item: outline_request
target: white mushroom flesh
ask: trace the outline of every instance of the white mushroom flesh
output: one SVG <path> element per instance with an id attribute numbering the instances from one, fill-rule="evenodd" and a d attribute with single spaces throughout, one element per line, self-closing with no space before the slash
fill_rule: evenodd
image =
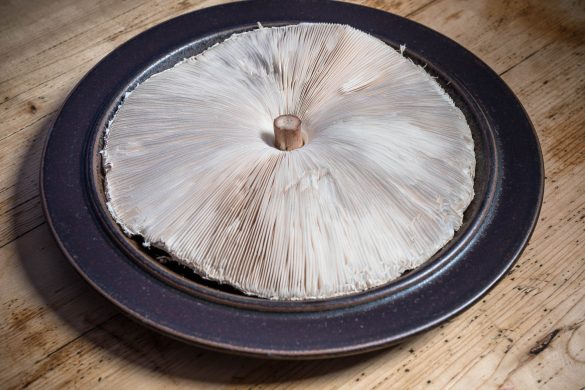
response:
<path id="1" fill-rule="evenodd" d="M 235 286 L 247 294 L 281 300 L 326 298 L 360 291 L 386 283 L 422 264 L 447 243 L 462 224 L 463 214 L 472 199 L 475 165 L 474 144 L 466 118 L 438 83 L 423 69 L 380 40 L 349 26 L 332 24 L 303 24 L 272 28 L 262 28 L 237 35 L 148 79 L 128 94 L 106 130 L 104 157 L 108 209 L 127 234 L 143 236 L 145 242 L 168 252 L 174 259 L 207 278 Z M 281 151 L 273 146 L 273 120 L 281 115 L 294 115 L 301 119 L 305 145 L 293 151 Z"/>

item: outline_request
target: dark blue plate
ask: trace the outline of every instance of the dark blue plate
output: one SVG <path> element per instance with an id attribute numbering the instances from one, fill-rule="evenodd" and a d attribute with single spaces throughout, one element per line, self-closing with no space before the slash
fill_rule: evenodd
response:
<path id="1" fill-rule="evenodd" d="M 543 163 L 538 141 L 530 121 L 520 103 L 503 81 L 478 58 L 451 40 L 421 25 L 398 16 L 357 5 L 325 1 L 296 0 L 292 1 L 249 1 L 218 6 L 187 14 L 150 29 L 117 48 L 90 71 L 69 96 L 53 126 L 45 149 L 41 181 L 44 210 L 54 235 L 72 264 L 87 281 L 124 312 L 141 323 L 170 336 L 202 346 L 236 353 L 279 358 L 317 358 L 359 353 L 391 345 L 436 326 L 463 311 L 479 299 L 504 276 L 525 247 L 537 221 L 543 193 Z M 304 21 L 348 24 L 373 35 L 393 46 L 406 45 L 405 55 L 426 66 L 455 100 L 470 124 L 476 145 L 476 197 L 465 214 L 464 223 L 451 242 L 421 267 L 384 286 L 349 296 L 317 301 L 281 302 L 245 296 L 228 287 L 207 282 L 174 265 L 165 266 L 156 260 L 156 251 L 147 252 L 135 241 L 123 235 L 105 208 L 100 155 L 104 127 L 125 93 L 152 74 L 168 68 L 183 58 L 194 55 L 234 33 L 256 28 L 258 21 L 267 26 L 290 24 Z"/>

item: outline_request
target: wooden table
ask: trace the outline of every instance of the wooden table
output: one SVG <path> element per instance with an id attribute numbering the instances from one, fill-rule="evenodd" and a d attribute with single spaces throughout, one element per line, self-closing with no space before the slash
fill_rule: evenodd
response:
<path id="1" fill-rule="evenodd" d="M 0 388 L 160 388 L 165 387 L 276 388 L 426 388 L 579 389 L 585 384 L 585 1 L 490 1 L 426 0 L 364 1 L 360 3 L 400 14 L 442 32 L 475 53 L 502 76 L 522 101 L 536 128 L 543 150 L 547 176 L 544 202 L 540 220 L 529 245 L 511 273 L 481 302 L 441 327 L 394 348 L 359 356 L 324 361 L 302 362 L 269 361 L 229 356 L 184 345 L 152 332 L 126 318 L 81 279 L 60 252 L 45 223 L 40 205 L 38 183 L 41 150 L 48 130 L 67 94 L 91 67 L 120 44 L 149 27 L 186 12 L 220 3 L 216 1 L 172 1 L 68 0 L 46 1 L 0 2 L 0 346 Z"/>

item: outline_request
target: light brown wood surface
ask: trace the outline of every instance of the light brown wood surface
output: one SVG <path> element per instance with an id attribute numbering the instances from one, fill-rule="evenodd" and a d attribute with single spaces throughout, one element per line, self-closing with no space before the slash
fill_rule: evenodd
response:
<path id="1" fill-rule="evenodd" d="M 485 298 L 463 314 L 439 327 L 398 347 L 355 357 L 309 362 L 284 362 L 235 357 L 187 346 L 154 333 L 128 320 L 80 279 L 59 250 L 46 225 L 40 208 L 38 181 L 41 152 L 48 128 L 70 90 L 94 64 L 122 43 L 151 26 L 178 15 L 215 4 L 220 1 L 29 0 L 0 2 L 0 389 L 25 388 L 235 388 L 351 389 L 355 388 L 512 389 L 579 389 L 585 386 L 585 1 L 504 1 L 422 0 L 364 1 L 360 3 L 406 16 L 441 32 L 472 51 L 502 76 L 524 105 L 535 126 L 544 152 L 546 175 L 545 198 L 539 222 L 528 247 L 510 274 Z"/>

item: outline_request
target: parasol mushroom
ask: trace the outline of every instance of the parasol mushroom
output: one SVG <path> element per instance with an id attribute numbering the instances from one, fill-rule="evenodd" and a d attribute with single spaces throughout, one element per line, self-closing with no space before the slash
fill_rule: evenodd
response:
<path id="1" fill-rule="evenodd" d="M 103 161 L 106 173 L 106 192 L 110 213 L 127 234 L 142 236 L 147 244 L 167 251 L 172 258 L 207 278 L 232 285 L 249 295 L 282 300 L 326 298 L 364 290 L 385 283 L 422 264 L 448 242 L 462 223 L 463 214 L 473 197 L 474 145 L 466 118 L 437 82 L 423 69 L 377 38 L 343 24 L 304 24 L 258 29 L 236 35 L 146 80 L 127 95 L 106 131 Z"/>

